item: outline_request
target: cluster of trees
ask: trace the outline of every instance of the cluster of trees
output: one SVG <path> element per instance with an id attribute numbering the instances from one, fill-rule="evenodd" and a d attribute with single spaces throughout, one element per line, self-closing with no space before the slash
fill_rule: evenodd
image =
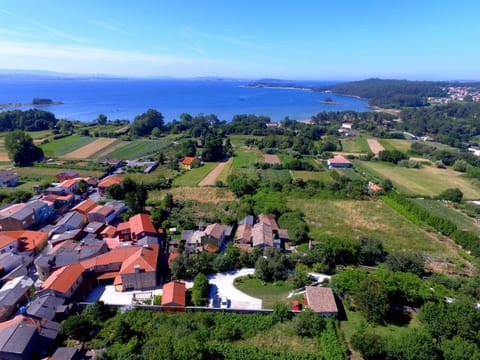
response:
<path id="1" fill-rule="evenodd" d="M 26 133 L 20 130 L 16 130 L 14 131 L 8 132 L 5 138 L 5 147 L 10 158 L 16 166 L 27 166 L 31 165 L 35 161 L 43 159 L 43 150 L 40 148 L 34 145 L 32 137 Z"/>
<path id="2" fill-rule="evenodd" d="M 453 239 L 455 242 L 471 252 L 473 256 L 480 257 L 480 242 L 478 236 L 471 232 L 460 229 L 450 220 L 433 214 L 413 202 L 404 195 L 392 192 L 384 197 L 384 201 L 396 210 L 405 215 L 414 221 L 427 224 L 439 232 Z M 451 190 L 453 197 L 458 191 Z"/>
<path id="3" fill-rule="evenodd" d="M 32 109 L 25 111 L 17 110 L 0 112 L 0 131 L 11 131 L 15 130 L 34 131 L 53 129 L 57 123 L 57 120 L 53 113 L 37 109 Z"/>
<path id="4" fill-rule="evenodd" d="M 444 88 L 450 84 L 443 82 L 421 81 L 395 80 L 387 80 L 373 78 L 365 80 L 337 84 L 317 89 L 322 91 L 329 90 L 334 93 L 360 97 L 368 100 L 370 105 L 386 107 L 419 107 L 428 105 L 427 97 L 439 97 L 446 96 L 447 92 Z"/>
<path id="5" fill-rule="evenodd" d="M 151 135 L 153 130 L 156 128 L 162 130 L 164 123 L 164 118 L 162 114 L 156 110 L 150 109 L 144 113 L 135 117 L 130 130 L 133 135 L 138 136 L 146 136 Z"/>
<path id="6" fill-rule="evenodd" d="M 148 191 L 146 186 L 140 183 L 136 182 L 130 178 L 126 178 L 119 184 L 115 184 L 107 188 L 107 196 L 116 200 L 124 200 L 129 209 L 128 215 L 139 213 L 143 213 L 145 209 L 146 202 L 148 198 Z"/>
<path id="7" fill-rule="evenodd" d="M 102 359 L 120 359 L 129 360 L 150 359 L 183 360 L 222 359 L 229 360 L 241 358 L 247 360 L 273 359 L 273 358 L 298 360 L 303 359 L 319 359 L 320 345 L 315 352 L 273 346 L 260 348 L 253 345 L 240 345 L 235 342 L 241 339 L 249 339 L 260 333 L 265 333 L 277 324 L 282 323 L 291 332 L 292 342 L 302 337 L 317 339 L 321 344 L 321 358 L 336 360 L 345 359 L 346 348 L 337 335 L 334 320 L 320 318 L 314 312 L 306 311 L 292 319 L 285 305 L 276 305 L 273 314 L 198 313 L 182 313 L 168 314 L 137 309 L 113 315 L 108 309 L 103 309 L 103 305 L 89 305 L 82 315 L 69 317 L 62 327 L 62 333 L 66 339 L 88 341 L 87 346 L 94 349 L 107 349 L 97 358 Z M 106 310 L 99 314 L 99 310 Z"/>
<path id="8" fill-rule="evenodd" d="M 401 152 L 401 151 L 395 149 L 393 150 L 386 150 L 380 151 L 378 155 L 380 161 L 390 162 L 396 164 L 403 160 L 408 160 L 408 156 Z"/>
<path id="9" fill-rule="evenodd" d="M 433 302 L 427 302 L 421 307 L 419 315 L 420 327 L 404 329 L 399 335 L 384 335 L 372 327 L 364 326 L 357 330 L 352 337 L 351 341 L 353 348 L 360 352 L 365 360 L 385 359 L 389 360 L 406 359 L 434 360 L 439 359 L 450 359 L 461 360 L 480 359 L 480 342 L 478 336 L 480 329 L 480 313 L 475 307 L 475 302 L 470 299 L 459 299 L 447 304 L 443 299 Z"/>
<path id="10" fill-rule="evenodd" d="M 472 137 L 480 134 L 480 125 L 477 118 L 480 111 L 480 103 L 451 103 L 448 104 L 422 108 L 416 108 L 402 109 L 401 114 L 402 122 L 396 126 L 417 135 L 429 134 L 433 136 L 436 141 L 457 147 L 461 147 L 463 142 L 469 142 Z"/>

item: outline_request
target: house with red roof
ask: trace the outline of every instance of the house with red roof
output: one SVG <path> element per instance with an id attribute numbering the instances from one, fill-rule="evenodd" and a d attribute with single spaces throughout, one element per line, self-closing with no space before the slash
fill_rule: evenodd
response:
<path id="1" fill-rule="evenodd" d="M 208 245 L 212 246 L 218 250 L 223 245 L 225 237 L 225 227 L 219 223 L 215 223 L 207 226 L 204 232 L 204 236 L 202 238 L 202 244 L 204 247 Z"/>
<path id="2" fill-rule="evenodd" d="M 353 164 L 347 159 L 344 156 L 340 155 L 336 155 L 332 158 L 327 160 L 327 162 L 329 169 L 336 168 L 348 168 L 353 167 Z"/>
<path id="3" fill-rule="evenodd" d="M 178 281 L 173 281 L 163 285 L 162 298 L 161 305 L 163 311 L 184 311 L 186 304 L 186 287 L 185 283 Z"/>
<path id="4" fill-rule="evenodd" d="M 79 263 L 75 263 L 58 269 L 53 272 L 41 286 L 41 290 L 36 293 L 40 294 L 51 292 L 58 296 L 66 299 L 70 299 L 83 282 L 83 275 L 85 271 L 85 267 Z"/>
<path id="5" fill-rule="evenodd" d="M 113 185 L 118 185 L 122 183 L 123 179 L 122 177 L 114 175 L 112 175 L 106 177 L 99 182 L 97 186 L 98 186 L 98 190 L 101 196 L 105 195 L 105 192 L 107 188 Z"/>
<path id="6" fill-rule="evenodd" d="M 97 207 L 97 205 L 95 201 L 88 199 L 81 202 L 75 206 L 70 210 L 75 211 L 76 211 L 86 216 L 88 216 L 89 212 L 93 210 L 93 209 Z"/>
<path id="7" fill-rule="evenodd" d="M 78 172 L 74 170 L 69 169 L 59 173 L 55 176 L 56 180 L 60 182 L 65 180 L 74 179 L 78 177 L 80 177 L 79 176 Z"/>
<path id="8" fill-rule="evenodd" d="M 304 305 L 308 307 L 319 315 L 322 316 L 338 316 L 338 309 L 333 292 L 331 288 L 324 287 L 320 287 L 306 286 L 306 291 L 304 297 Z"/>
<path id="9" fill-rule="evenodd" d="M 105 205 L 99 205 L 89 211 L 88 214 L 88 221 L 91 222 L 100 222 L 105 224 L 109 224 L 116 218 L 117 214 L 117 212 L 112 207 Z"/>
<path id="10" fill-rule="evenodd" d="M 158 244 L 158 234 L 154 226 L 150 216 L 145 214 L 137 214 L 129 219 L 131 234 L 132 239 L 137 241 L 138 244 Z"/>
<path id="11" fill-rule="evenodd" d="M 69 179 L 62 181 L 59 185 L 55 186 L 60 189 L 64 189 L 66 192 L 70 193 L 74 193 L 77 191 L 78 187 L 78 183 L 77 179 Z"/>
<path id="12" fill-rule="evenodd" d="M 190 170 L 200 165 L 200 161 L 199 159 L 195 157 L 186 156 L 181 160 L 180 164 L 182 168 L 186 170 Z"/>

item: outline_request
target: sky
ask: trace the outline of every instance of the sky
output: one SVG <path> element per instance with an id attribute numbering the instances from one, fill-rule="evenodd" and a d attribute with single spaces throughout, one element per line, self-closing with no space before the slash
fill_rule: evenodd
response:
<path id="1" fill-rule="evenodd" d="M 480 1 L 476 0 L 251 0 L 129 0 L 0 0 L 0 69 L 31 70 L 43 70 L 76 74 L 92 74 L 137 77 L 169 76 L 182 78 L 208 76 L 253 79 L 265 78 L 323 80 L 355 80 L 373 77 L 421 80 L 480 80 L 480 25 Z"/>

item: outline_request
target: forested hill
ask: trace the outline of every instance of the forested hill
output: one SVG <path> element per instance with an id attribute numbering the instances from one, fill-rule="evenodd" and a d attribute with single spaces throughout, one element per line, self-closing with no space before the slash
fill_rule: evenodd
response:
<path id="1" fill-rule="evenodd" d="M 46 130 L 54 127 L 58 121 L 55 117 L 53 113 L 37 109 L 31 109 L 26 111 L 17 110 L 0 112 L 0 131 L 11 131 L 16 130 L 33 131 Z"/>
<path id="2" fill-rule="evenodd" d="M 323 88 L 318 88 L 318 90 L 328 90 L 334 93 L 353 96 L 357 96 L 368 100 L 370 105 L 374 106 L 389 107 L 414 107 L 427 105 L 427 97 L 442 97 L 447 95 L 446 87 L 453 84 L 448 82 L 418 81 L 378 79 L 368 79 L 366 80 L 337 84 Z"/>
<path id="3" fill-rule="evenodd" d="M 378 106 L 387 108 L 418 107 L 429 105 L 427 99 L 429 97 L 443 97 L 447 96 L 446 86 L 471 86 L 478 87 L 480 83 L 474 83 L 438 81 L 418 81 L 383 79 L 373 78 L 371 79 L 342 83 L 319 87 L 317 86 L 308 86 L 291 83 L 281 82 L 268 82 L 262 81 L 247 85 L 250 87 L 280 87 L 299 88 L 303 89 L 308 88 L 314 91 L 325 92 L 331 92 L 340 95 L 354 96 L 368 100 L 370 106 Z"/>

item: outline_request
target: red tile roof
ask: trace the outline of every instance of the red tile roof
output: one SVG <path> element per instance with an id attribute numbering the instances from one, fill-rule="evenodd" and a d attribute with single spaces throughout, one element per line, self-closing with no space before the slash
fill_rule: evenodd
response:
<path id="1" fill-rule="evenodd" d="M 185 156 L 182 161 L 182 164 L 185 165 L 190 165 L 197 159 L 194 157 Z"/>
<path id="2" fill-rule="evenodd" d="M 131 222 L 128 221 L 120 223 L 117 227 L 117 231 L 119 232 L 127 230 L 130 230 L 130 223 Z"/>
<path id="3" fill-rule="evenodd" d="M 314 312 L 319 313 L 338 313 L 338 309 L 335 300 L 333 292 L 331 288 L 307 286 L 305 295 L 308 305 Z"/>
<path id="4" fill-rule="evenodd" d="M 156 234 L 156 230 L 153 224 L 150 216 L 145 214 L 138 214 L 136 215 L 131 217 L 129 220 L 130 225 L 131 233 L 139 234 L 143 232 L 149 233 Z"/>
<path id="5" fill-rule="evenodd" d="M 208 225 L 206 229 L 205 230 L 205 235 L 211 237 L 216 238 L 214 239 L 220 240 L 222 236 L 224 233 L 225 227 L 222 225 L 217 223 L 213 223 L 215 224 Z"/>
<path id="6" fill-rule="evenodd" d="M 53 272 L 43 284 L 42 287 L 44 289 L 49 289 L 54 290 L 60 293 L 65 294 L 72 288 L 75 283 L 82 275 L 85 270 L 84 266 L 78 263 L 70 265 L 61 268 Z"/>
<path id="7" fill-rule="evenodd" d="M 138 251 L 132 254 L 129 258 L 124 261 L 120 270 L 120 274 L 127 274 L 135 272 L 135 267 L 138 265 L 142 271 L 149 272 L 156 271 L 159 251 L 159 246 L 155 244 L 144 246 L 140 247 Z"/>
<path id="8" fill-rule="evenodd" d="M 186 306 L 186 288 L 185 283 L 177 281 L 173 281 L 163 285 L 162 299 L 161 306 Z"/>
<path id="9" fill-rule="evenodd" d="M 118 176 L 112 175 L 102 179 L 98 184 L 99 189 L 101 187 L 105 188 L 115 184 L 120 184 L 123 180 L 123 178 Z"/>
<path id="10" fill-rule="evenodd" d="M 115 226 L 109 225 L 103 230 L 102 229 L 101 235 L 105 237 L 113 237 L 115 236 L 117 232 L 117 228 Z"/>
<path id="11" fill-rule="evenodd" d="M 21 251 L 31 251 L 43 247 L 47 243 L 48 239 L 48 233 L 39 231 L 21 230 L 17 231 L 5 231 L 0 234 L 16 239 L 19 243 L 19 247 Z"/>
<path id="12" fill-rule="evenodd" d="M 273 214 L 259 214 L 259 222 L 262 222 L 267 224 L 271 226 L 273 230 L 278 230 L 279 228 L 279 227 L 276 221 L 276 216 Z"/>
<path id="13" fill-rule="evenodd" d="M 88 199 L 83 201 L 71 209 L 74 211 L 77 211 L 84 215 L 86 215 L 97 206 L 96 202 L 95 202 L 92 200 Z"/>
<path id="14" fill-rule="evenodd" d="M 65 180 L 58 185 L 57 187 L 62 187 L 69 188 L 74 185 L 75 185 L 77 181 L 74 179 L 67 179 L 69 180 Z"/>
<path id="15" fill-rule="evenodd" d="M 9 245 L 17 242 L 17 238 L 6 235 L 6 232 L 0 232 L 0 248 L 3 248 L 9 246 Z"/>
<path id="16" fill-rule="evenodd" d="M 99 214 L 106 217 L 107 216 L 111 214 L 114 210 L 112 207 L 105 205 L 101 205 L 97 206 L 89 212 Z"/>
<path id="17" fill-rule="evenodd" d="M 332 164 L 351 164 L 351 162 L 347 159 L 341 155 L 337 155 L 327 161 L 329 162 L 327 163 Z"/>

